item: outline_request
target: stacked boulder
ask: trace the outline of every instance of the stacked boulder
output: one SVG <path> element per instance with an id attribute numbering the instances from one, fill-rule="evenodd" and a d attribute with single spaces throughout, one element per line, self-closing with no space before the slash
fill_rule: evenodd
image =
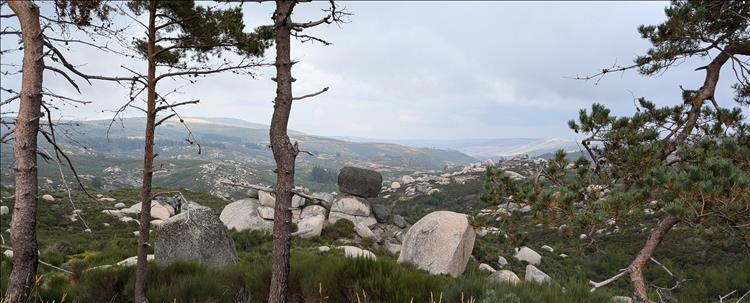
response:
<path id="1" fill-rule="evenodd" d="M 338 220 L 345 219 L 354 223 L 357 235 L 361 238 L 373 238 L 391 252 L 397 255 L 400 251 L 401 243 L 406 228 L 410 226 L 403 217 L 391 214 L 390 210 L 383 205 L 370 202 L 369 198 L 377 197 L 381 190 L 382 178 L 381 174 L 372 170 L 353 167 L 343 167 L 338 176 L 338 185 L 340 193 L 309 193 L 298 187 L 292 201 L 292 220 L 297 226 L 297 230 L 292 236 L 306 238 L 319 236 L 325 224 L 335 224 Z M 220 216 L 221 221 L 230 229 L 234 229 L 238 231 L 249 230 L 262 230 L 271 231 L 273 226 L 275 199 L 274 194 L 266 191 L 258 191 L 257 196 L 233 202 L 225 206 Z"/>
<path id="2" fill-rule="evenodd" d="M 273 228 L 273 221 L 275 214 L 275 209 L 276 199 L 273 193 L 265 191 L 258 191 L 256 197 L 239 200 L 231 203 L 225 206 L 220 215 L 221 221 L 230 229 L 234 229 L 238 231 L 251 230 L 262 230 L 271 231 Z M 332 203 L 333 195 L 321 195 L 313 201 L 308 202 L 306 198 L 294 193 L 292 200 L 292 222 L 298 225 L 298 231 L 294 236 L 306 237 L 319 236 L 328 210 L 323 206 L 314 204 L 311 202 L 318 202 L 323 205 Z"/>

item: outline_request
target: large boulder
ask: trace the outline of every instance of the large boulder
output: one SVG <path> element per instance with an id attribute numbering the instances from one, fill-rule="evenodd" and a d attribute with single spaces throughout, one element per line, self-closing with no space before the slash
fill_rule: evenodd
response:
<path id="1" fill-rule="evenodd" d="M 309 217 L 319 215 L 327 216 L 328 211 L 325 207 L 318 205 L 310 205 L 305 207 L 301 210 L 300 217 L 302 219 Z"/>
<path id="2" fill-rule="evenodd" d="M 173 212 L 170 212 L 170 209 L 166 207 L 159 204 L 155 205 L 153 205 L 150 211 L 150 213 L 151 217 L 156 219 L 165 220 L 169 218 Z"/>
<path id="3" fill-rule="evenodd" d="M 156 263 L 163 266 L 181 261 L 197 262 L 208 266 L 219 267 L 238 263 L 238 259 L 235 249 L 235 245 L 227 228 L 212 209 L 202 208 L 182 213 L 166 220 L 162 223 L 155 240 L 154 253 Z"/>
<path id="4" fill-rule="evenodd" d="M 273 221 L 264 219 L 259 215 L 258 210 L 260 206 L 258 200 L 252 199 L 242 199 L 226 205 L 220 215 L 220 219 L 227 228 L 239 231 L 249 230 L 272 230 L 273 226 Z"/>
<path id="5" fill-rule="evenodd" d="M 414 224 L 408 231 L 404 237 L 401 252 L 397 262 L 407 262 L 415 264 L 419 268 L 426 270 L 432 274 L 447 274 L 456 277 L 463 273 L 469 260 L 474 245 L 475 233 L 467 218 L 464 214 L 447 211 L 437 211 L 427 215 Z"/>
<path id="6" fill-rule="evenodd" d="M 367 199 L 355 196 L 349 195 L 341 195 L 335 199 L 331 208 L 331 212 L 338 212 L 355 216 L 369 216 L 371 211 L 370 203 Z"/>
<path id="7" fill-rule="evenodd" d="M 330 208 L 333 202 L 335 197 L 333 194 L 329 193 L 319 193 L 317 192 L 312 194 L 312 197 L 316 199 L 316 201 L 311 202 L 314 203 L 319 203 L 325 207 Z"/>
<path id="8" fill-rule="evenodd" d="M 491 274 L 487 279 L 492 282 L 499 283 L 506 283 L 517 284 L 521 281 L 519 277 L 513 272 L 509 270 L 500 270 Z"/>
<path id="9" fill-rule="evenodd" d="M 536 265 L 540 264 L 542 256 L 535 251 L 529 248 L 524 246 L 519 249 L 516 249 L 516 254 L 513 256 L 520 261 L 524 261 L 532 265 Z"/>
<path id="10" fill-rule="evenodd" d="M 325 216 L 321 214 L 316 215 L 303 218 L 297 223 L 297 231 L 292 234 L 292 236 L 297 236 L 303 238 L 308 238 L 313 237 L 320 236 L 325 222 Z"/>
<path id="11" fill-rule="evenodd" d="M 340 191 L 346 193 L 363 197 L 377 197 L 381 189 L 382 179 L 382 175 L 376 171 L 354 167 L 345 167 L 340 170 L 338 177 L 338 185 Z"/>
<path id="12" fill-rule="evenodd" d="M 545 273 L 537 268 L 533 265 L 530 264 L 526 266 L 525 279 L 525 281 L 529 282 L 542 283 L 546 283 L 551 282 L 551 278 Z"/>

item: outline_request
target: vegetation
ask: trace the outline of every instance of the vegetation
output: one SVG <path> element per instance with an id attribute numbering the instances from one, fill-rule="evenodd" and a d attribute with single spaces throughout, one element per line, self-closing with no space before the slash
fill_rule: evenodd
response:
<path id="1" fill-rule="evenodd" d="M 750 255 L 750 211 L 747 207 L 750 201 L 750 132 L 739 109 L 719 108 L 714 95 L 722 66 L 729 62 L 743 62 L 741 57 L 750 55 L 749 32 L 750 11 L 745 1 L 706 2 L 702 1 L 673 2 L 666 10 L 667 22 L 656 26 L 641 26 L 638 31 L 653 45 L 646 55 L 637 58 L 633 66 L 616 69 L 621 70 L 636 68 L 644 75 L 652 75 L 662 72 L 683 59 L 708 56 L 713 52 L 718 52 L 707 66 L 704 84 L 699 90 L 683 90 L 681 104 L 673 106 L 659 107 L 644 98 L 638 99 L 637 112 L 629 117 L 615 117 L 601 104 L 594 104 L 589 111 L 581 110 L 578 120 L 568 122 L 571 129 L 586 136 L 582 143 L 589 156 L 570 163 L 561 149 L 542 174 L 543 178 L 517 183 L 497 169 L 488 169 L 484 200 L 495 203 L 520 202 L 532 205 L 540 222 L 549 225 L 576 224 L 588 228 L 590 236 L 595 229 L 650 223 L 653 228 L 646 242 L 625 270 L 600 283 L 591 282 L 594 289 L 604 286 L 625 275 L 632 281 L 636 302 L 651 302 L 643 272 L 667 234 L 677 223 L 689 228 L 721 230 L 741 239 Z M 741 102 L 747 99 L 747 79 L 736 73 L 737 100 Z M 645 217 L 652 213 L 656 222 Z M 613 71 L 606 68 L 600 75 Z"/>
<path id="2" fill-rule="evenodd" d="M 338 171 L 336 170 L 321 167 L 316 165 L 312 167 L 309 178 L 313 181 L 319 183 L 335 183 L 337 180 Z"/>

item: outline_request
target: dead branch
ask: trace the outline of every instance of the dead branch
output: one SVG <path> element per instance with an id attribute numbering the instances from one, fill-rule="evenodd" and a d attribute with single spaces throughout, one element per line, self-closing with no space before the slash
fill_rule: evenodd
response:
<path id="1" fill-rule="evenodd" d="M 328 91 L 329 87 L 326 87 L 321 90 L 317 92 L 305 95 L 298 97 L 293 97 L 292 100 L 295 101 L 302 100 L 308 98 L 317 96 L 323 93 Z"/>
<path id="2" fill-rule="evenodd" d="M 608 279 L 601 282 L 589 281 L 589 283 L 592 287 L 590 291 L 591 292 L 595 292 L 597 289 L 607 285 L 630 273 L 629 269 L 621 269 L 619 273 L 616 275 Z"/>

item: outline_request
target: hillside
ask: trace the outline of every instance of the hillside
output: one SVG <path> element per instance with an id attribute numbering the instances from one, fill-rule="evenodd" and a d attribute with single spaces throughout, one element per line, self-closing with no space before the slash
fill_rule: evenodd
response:
<path id="1" fill-rule="evenodd" d="M 243 191 L 224 185 L 228 181 L 270 184 L 276 180 L 272 172 L 275 166 L 268 139 L 268 126 L 230 118 L 192 118 L 183 118 L 190 132 L 176 119 L 168 120 L 156 129 L 156 166 L 160 168 L 156 173 L 154 181 L 156 186 L 181 187 L 207 192 L 224 197 L 237 197 Z M 128 118 L 117 121 L 110 127 L 110 120 L 78 121 L 65 121 L 58 131 L 58 137 L 63 147 L 70 156 L 88 186 L 99 189 L 107 190 L 138 186 L 141 175 L 144 118 Z M 309 177 L 312 168 L 318 166 L 334 172 L 346 165 L 377 169 L 385 175 L 398 174 L 420 170 L 431 170 L 464 165 L 476 161 L 471 157 L 457 151 L 414 147 L 385 143 L 352 142 L 290 131 L 291 139 L 299 143 L 301 149 L 311 154 L 303 153 L 297 158 L 297 183 L 308 187 L 332 190 L 331 184 L 318 182 Z M 40 161 L 40 174 L 47 189 L 59 189 L 57 164 Z M 10 165 L 12 158 L 11 146 L 1 146 L 3 156 L 0 160 L 3 168 L 2 185 L 11 185 L 13 180 Z M 51 154 L 52 147 L 42 142 L 43 147 Z"/>

